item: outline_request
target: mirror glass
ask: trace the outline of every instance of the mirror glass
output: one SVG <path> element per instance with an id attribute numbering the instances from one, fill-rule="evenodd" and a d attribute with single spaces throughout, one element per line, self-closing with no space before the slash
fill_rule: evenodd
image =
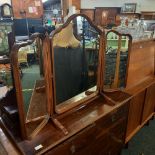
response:
<path id="1" fill-rule="evenodd" d="M 0 63 L 0 100 L 6 96 L 7 94 L 13 87 L 12 75 L 11 68 L 10 64 L 2 63 Z"/>
<path id="2" fill-rule="evenodd" d="M 116 88 L 124 88 L 126 84 L 126 74 L 128 58 L 129 42 L 129 37 L 126 35 L 122 35 L 112 31 L 107 33 L 106 42 L 107 42 L 106 46 L 105 61 L 105 65 L 104 82 L 104 87 L 105 89 Z"/>
<path id="3" fill-rule="evenodd" d="M 70 104 L 78 101 L 85 98 L 97 91 L 97 77 L 99 46 L 99 41 L 100 37 L 98 32 L 91 25 L 85 18 L 81 16 L 77 16 L 64 28 L 61 31 L 54 35 L 52 45 L 53 43 L 53 51 L 52 53 L 54 61 L 54 81 L 55 87 L 56 105 L 63 105 L 60 103 L 65 103 Z"/>
<path id="4" fill-rule="evenodd" d="M 46 99 L 45 84 L 43 70 L 43 66 L 42 47 L 42 42 L 40 39 L 36 39 L 33 43 L 20 48 L 18 52 L 18 60 L 20 76 L 21 83 L 23 96 L 24 106 L 25 113 L 26 117 L 26 120 L 29 121 L 40 117 L 45 115 L 47 110 L 46 107 Z"/>
<path id="5" fill-rule="evenodd" d="M 12 25 L 7 23 L 0 23 L 0 56 L 7 55 L 8 55 L 9 51 L 8 34 L 10 32 L 12 32 Z"/>

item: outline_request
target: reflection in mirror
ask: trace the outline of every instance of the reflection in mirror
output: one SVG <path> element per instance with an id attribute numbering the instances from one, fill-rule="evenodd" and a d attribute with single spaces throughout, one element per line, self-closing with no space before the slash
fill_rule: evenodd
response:
<path id="1" fill-rule="evenodd" d="M 41 40 L 36 39 L 32 44 L 20 48 L 18 52 L 18 61 L 19 67 L 20 77 L 22 88 L 23 97 L 24 107 L 26 117 L 26 121 L 30 121 L 34 119 L 38 118 L 45 115 L 47 110 L 46 109 L 46 99 L 45 88 L 44 90 L 45 83 L 43 75 L 42 48 Z"/>
<path id="2" fill-rule="evenodd" d="M 125 35 L 118 34 L 117 32 L 111 31 L 107 33 L 107 41 L 105 59 L 105 68 L 104 79 L 105 77 L 104 83 L 104 87 L 105 89 L 114 88 L 124 88 L 126 84 L 126 74 L 128 58 L 129 42 L 129 36 Z"/>
<path id="3" fill-rule="evenodd" d="M 61 107 L 62 103 L 70 104 L 71 103 L 76 102 L 87 97 L 97 91 L 97 71 L 98 65 L 99 43 L 99 34 L 96 30 L 87 20 L 87 19 L 81 16 L 78 16 L 72 20 L 67 26 L 53 36 L 53 53 L 54 63 L 55 87 L 56 105 L 60 105 L 58 106 Z"/>

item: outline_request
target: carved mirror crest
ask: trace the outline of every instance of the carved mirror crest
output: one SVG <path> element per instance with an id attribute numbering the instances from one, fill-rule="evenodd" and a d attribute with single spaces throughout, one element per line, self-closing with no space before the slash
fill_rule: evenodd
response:
<path id="1" fill-rule="evenodd" d="M 42 43 L 43 38 L 44 37 L 39 34 L 33 34 L 29 41 L 24 42 L 20 42 L 15 44 L 12 51 L 11 56 L 13 67 L 13 72 L 17 97 L 20 121 L 22 128 L 22 134 L 24 138 L 27 137 L 32 137 L 36 135 L 40 130 L 40 126 L 46 121 L 48 113 L 47 110 L 47 102 L 46 87 L 45 80 L 46 82 L 46 77 L 44 77 L 44 60 L 43 52 Z M 33 123 L 33 127 L 32 129 L 32 125 Z"/>
<path id="2" fill-rule="evenodd" d="M 90 20 L 87 16 L 81 14 L 77 14 L 70 17 L 65 24 L 54 32 L 51 37 L 52 50 L 51 53 L 52 59 L 53 65 L 52 63 L 54 90 L 54 105 L 56 113 L 62 113 L 69 110 L 90 99 L 97 95 L 99 90 L 99 81 L 100 75 L 99 77 L 100 58 L 99 56 L 101 48 L 102 48 L 100 44 L 101 40 L 101 34 L 102 34 L 101 30 L 96 27 Z"/>
<path id="3" fill-rule="evenodd" d="M 128 61 L 132 39 L 131 35 L 127 34 L 122 34 L 114 30 L 109 30 L 111 31 L 107 32 L 106 39 L 106 46 L 105 59 L 105 63 L 104 82 L 104 89 L 110 89 L 125 88 L 126 86 L 126 80 L 128 65 Z"/>

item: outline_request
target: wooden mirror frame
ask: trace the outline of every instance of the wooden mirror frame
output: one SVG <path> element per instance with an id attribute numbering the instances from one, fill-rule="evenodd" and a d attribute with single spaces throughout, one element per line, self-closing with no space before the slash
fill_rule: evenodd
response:
<path id="1" fill-rule="evenodd" d="M 22 91 L 22 86 L 20 78 L 20 72 L 18 68 L 19 68 L 18 63 L 18 52 L 20 48 L 25 46 L 30 45 L 37 39 L 41 39 L 43 44 L 44 36 L 44 35 L 38 33 L 34 33 L 30 38 L 30 39 L 24 42 L 15 43 L 12 49 L 11 54 L 11 61 L 13 72 L 14 81 L 16 92 L 17 103 L 19 116 L 20 125 L 21 131 L 21 135 L 23 139 L 33 138 L 36 134 L 37 135 L 44 126 L 46 123 L 48 119 L 48 107 L 47 110 L 47 115 L 39 117 L 35 120 L 31 121 L 34 122 L 39 120 L 43 120 L 32 133 L 31 135 L 28 135 L 27 131 L 26 122 L 26 118 L 24 110 L 24 103 Z M 45 87 L 43 88 L 47 93 L 46 85 L 47 77 L 45 76 L 44 75 L 45 79 Z M 44 63 L 46 63 L 46 58 L 42 58 L 44 59 Z"/>
<path id="2" fill-rule="evenodd" d="M 118 81 L 119 72 L 120 58 L 121 42 L 122 36 L 128 37 L 129 38 L 128 47 L 128 53 L 126 73 L 125 81 L 125 85 L 124 89 L 125 88 L 127 83 L 128 69 L 130 58 L 130 53 L 132 45 L 132 36 L 130 34 L 126 33 L 120 33 L 119 31 L 115 30 L 109 30 L 108 32 L 107 30 L 105 42 L 105 47 L 104 51 L 105 51 L 103 54 L 103 67 L 102 72 L 103 70 L 102 75 L 103 75 L 102 78 L 101 83 L 102 91 L 105 92 L 111 92 L 119 90 L 121 88 L 117 88 L 116 86 L 116 88 L 106 89 L 104 87 L 104 78 L 105 72 L 104 74 L 106 63 L 105 65 L 106 60 L 105 59 L 107 58 L 105 58 L 107 43 L 107 38 L 108 34 L 112 32 L 116 34 L 119 38 L 118 39 L 118 46 L 116 58 L 116 65 L 115 76 L 117 76 L 116 79 L 117 80 L 113 82 L 115 82 L 115 86 L 119 83 L 117 83 Z"/>
<path id="3" fill-rule="evenodd" d="M 51 75 L 52 79 L 53 97 L 53 112 L 50 114 L 63 114 L 63 113 L 71 111 L 78 108 L 83 105 L 85 105 L 96 98 L 100 91 L 100 79 L 101 73 L 100 75 L 101 65 L 101 55 L 104 48 L 103 49 L 104 43 L 104 32 L 100 29 L 93 23 L 89 17 L 84 14 L 75 14 L 71 16 L 70 16 L 66 22 L 60 27 L 54 31 L 52 33 L 50 36 L 50 44 L 51 62 Z M 70 102 L 71 104 L 72 105 L 66 104 L 66 106 L 63 105 L 63 107 L 61 104 L 62 108 L 58 109 L 56 103 L 56 93 L 55 80 L 54 63 L 54 53 L 53 42 L 54 36 L 62 30 L 66 28 L 70 23 L 72 21 L 79 16 L 80 16 L 86 19 L 90 25 L 91 26 L 97 31 L 100 36 L 99 45 L 98 61 L 97 76 L 97 91 L 93 93 L 87 97 L 76 102 Z M 63 101 L 62 103 L 63 104 Z"/>

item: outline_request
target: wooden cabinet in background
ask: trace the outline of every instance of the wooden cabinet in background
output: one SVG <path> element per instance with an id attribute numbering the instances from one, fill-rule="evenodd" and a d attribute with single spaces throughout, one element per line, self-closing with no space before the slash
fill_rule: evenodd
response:
<path id="1" fill-rule="evenodd" d="M 120 13 L 121 8 L 117 7 L 96 7 L 95 10 L 95 22 L 96 24 L 101 26 L 105 26 L 109 24 L 115 24 L 116 20 L 116 16 L 119 12 Z"/>
<path id="2" fill-rule="evenodd" d="M 141 13 L 141 17 L 146 20 L 155 20 L 155 11 L 148 11 L 146 12 L 142 11 Z"/>
<path id="3" fill-rule="evenodd" d="M 82 9 L 81 8 L 80 13 L 87 15 L 93 22 L 94 20 L 94 14 L 95 10 L 93 9 Z"/>
<path id="4" fill-rule="evenodd" d="M 34 0 L 36 1 L 32 0 L 12 0 L 12 4 L 14 16 L 14 18 L 19 18 L 17 19 L 24 18 L 41 18 L 43 15 L 43 5 L 41 0 Z"/>

